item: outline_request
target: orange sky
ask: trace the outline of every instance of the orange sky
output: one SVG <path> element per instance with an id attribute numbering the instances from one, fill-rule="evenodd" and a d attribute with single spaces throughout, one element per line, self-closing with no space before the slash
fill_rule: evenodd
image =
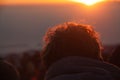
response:
<path id="1" fill-rule="evenodd" d="M 23 4 L 33 4 L 46 3 L 64 3 L 72 1 L 70 0 L 0 0 L 0 4 L 7 5 L 12 5 L 16 4 L 14 5 Z M 120 1 L 120 0 L 105 0 L 108 1 Z"/>
<path id="2" fill-rule="evenodd" d="M 43 3 L 62 3 L 70 1 L 68 0 L 0 0 L 0 4 L 10 4 L 8 5 L 13 4 L 30 4 Z"/>

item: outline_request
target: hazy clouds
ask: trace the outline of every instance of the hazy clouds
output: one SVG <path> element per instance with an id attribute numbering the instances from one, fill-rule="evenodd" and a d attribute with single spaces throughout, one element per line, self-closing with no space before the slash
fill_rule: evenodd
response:
<path id="1" fill-rule="evenodd" d="M 18 46 L 21 44 L 29 46 L 29 48 L 33 48 L 34 47 L 42 44 L 42 38 L 47 28 L 55 25 L 61 23 L 69 21 L 74 21 L 92 25 L 96 27 L 94 28 L 100 33 L 102 41 L 105 44 L 116 44 L 120 43 L 120 35 L 119 37 L 120 31 L 119 32 L 120 28 L 120 3 L 108 3 L 106 4 L 102 4 L 95 7 L 93 7 L 89 8 L 82 5 L 67 4 L 61 5 L 48 5 L 30 6 L 4 6 L 1 12 L 0 13 L 0 44 L 1 46 L 8 45 L 14 45 L 18 44 Z M 2 49 L 0 49 L 0 50 L 4 50 Z"/>

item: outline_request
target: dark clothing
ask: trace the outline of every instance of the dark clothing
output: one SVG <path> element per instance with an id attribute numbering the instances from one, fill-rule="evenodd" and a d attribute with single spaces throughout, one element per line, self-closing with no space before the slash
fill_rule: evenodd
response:
<path id="1" fill-rule="evenodd" d="M 110 58 L 109 62 L 119 67 L 120 67 L 120 45 L 118 46 L 117 47 L 113 52 L 111 57 Z"/>
<path id="2" fill-rule="evenodd" d="M 15 68 L 10 64 L 2 60 L 0 60 L 0 80 L 19 80 L 19 76 Z"/>
<path id="3" fill-rule="evenodd" d="M 87 58 L 77 57 L 73 56 L 75 57 L 70 57 L 64 58 L 54 63 L 48 70 L 46 75 L 45 76 L 45 80 L 120 80 L 120 69 L 117 67 L 111 64 L 100 61 Z"/>

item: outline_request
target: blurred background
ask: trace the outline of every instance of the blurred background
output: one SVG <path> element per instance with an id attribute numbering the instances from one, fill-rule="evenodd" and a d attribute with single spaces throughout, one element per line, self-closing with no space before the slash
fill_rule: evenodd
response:
<path id="1" fill-rule="evenodd" d="M 50 0 L 43 1 L 37 0 L 31 0 L 27 1 L 23 0 L 3 0 L 1 1 L 0 2 L 0 51 L 1 55 L 6 54 L 10 52 L 19 52 L 27 50 L 35 49 L 40 50 L 43 43 L 42 39 L 46 30 L 50 27 L 54 26 L 55 25 L 60 24 L 64 22 L 73 21 L 78 22 L 84 24 L 89 24 L 93 26 L 99 32 L 103 45 L 118 45 L 120 42 L 120 35 L 119 37 L 120 31 L 120 1 L 107 1 L 94 4 L 95 5 L 88 6 L 82 3 L 78 2 L 63 0 L 58 1 Z"/>
<path id="2" fill-rule="evenodd" d="M 48 0 L 44 1 L 38 0 L 0 0 L 0 57 L 10 62 L 11 63 L 19 70 L 22 80 L 38 80 L 38 79 L 42 80 L 44 75 L 44 70 L 41 66 L 41 64 L 40 55 L 43 43 L 43 37 L 48 28 L 66 22 L 74 21 L 79 23 L 84 24 L 92 25 L 95 29 L 100 34 L 100 38 L 102 42 L 104 47 L 103 52 L 102 51 L 105 60 L 108 60 L 111 55 L 112 52 L 120 43 L 120 0 L 108 0 L 102 1 L 98 3 L 90 5 L 86 5 L 85 3 L 80 2 L 80 0 Z"/>

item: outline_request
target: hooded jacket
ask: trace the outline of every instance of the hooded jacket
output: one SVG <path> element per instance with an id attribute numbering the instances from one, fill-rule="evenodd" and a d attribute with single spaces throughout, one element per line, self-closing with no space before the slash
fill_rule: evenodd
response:
<path id="1" fill-rule="evenodd" d="M 114 65 L 104 62 L 92 59 L 80 57 L 73 56 L 75 57 L 70 57 L 64 58 L 56 62 L 52 65 L 51 66 L 48 70 L 45 76 L 45 80 L 120 80 L 120 69 Z"/>

